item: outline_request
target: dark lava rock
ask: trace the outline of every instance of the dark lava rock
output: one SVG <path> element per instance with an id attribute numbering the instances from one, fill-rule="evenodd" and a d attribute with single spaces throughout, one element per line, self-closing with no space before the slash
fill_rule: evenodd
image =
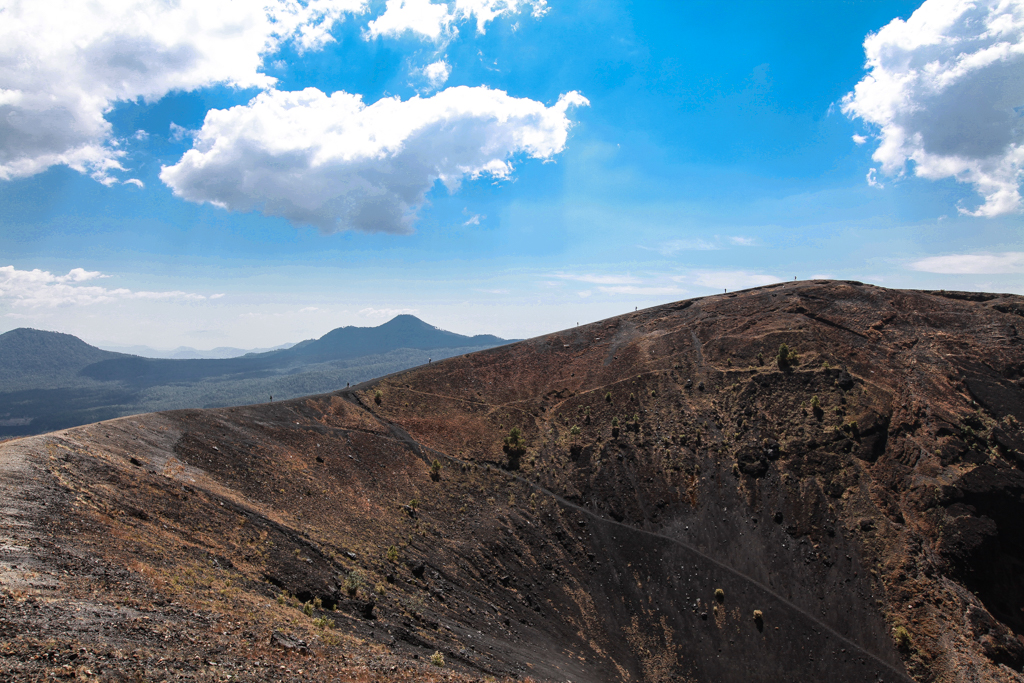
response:
<path id="1" fill-rule="evenodd" d="M 274 631 L 270 638 L 271 645 L 287 651 L 305 655 L 309 653 L 308 645 L 305 641 L 285 634 L 279 631 Z"/>

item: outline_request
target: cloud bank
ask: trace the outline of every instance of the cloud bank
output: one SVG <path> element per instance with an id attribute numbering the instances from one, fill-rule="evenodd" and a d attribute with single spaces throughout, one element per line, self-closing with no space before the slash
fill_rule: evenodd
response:
<path id="1" fill-rule="evenodd" d="M 328 31 L 346 13 L 358 13 L 366 10 L 366 0 L 264 0 L 260 2 L 227 2 L 212 0 L 178 0 L 174 2 L 152 2 L 145 0 L 49 0 L 45 2 L 0 1 L 0 180 L 29 176 L 61 163 L 109 185 L 117 181 L 109 174 L 120 169 L 125 153 L 104 117 L 117 102 L 155 101 L 172 91 L 189 91 L 218 84 L 244 88 L 270 88 L 276 80 L 260 72 L 265 56 L 276 51 L 285 41 L 293 41 L 299 51 L 314 50 L 333 39 Z"/>
<path id="2" fill-rule="evenodd" d="M 366 106 L 359 95 L 338 91 L 329 96 L 314 87 L 297 92 L 265 91 L 245 105 L 210 111 L 194 139 L 194 146 L 175 165 L 163 167 L 160 177 L 178 196 L 193 202 L 208 202 L 234 211 L 258 211 L 296 223 L 313 225 L 325 232 L 353 229 L 371 232 L 408 233 L 430 187 L 439 180 L 454 192 L 463 179 L 488 175 L 499 180 L 511 177 L 513 156 L 521 155 L 546 160 L 563 151 L 571 124 L 567 114 L 570 107 L 590 104 L 579 92 L 564 93 L 553 106 L 484 87 L 461 86 L 447 89 L 428 98 L 387 98 Z"/>
<path id="3" fill-rule="evenodd" d="M 908 161 L 914 161 L 914 174 L 927 179 L 952 178 L 973 185 L 985 201 L 975 210 L 961 212 L 988 217 L 1020 211 L 1024 206 L 1019 192 L 1024 160 L 1024 4 L 1021 0 L 928 0 L 905 21 L 897 18 L 864 41 L 868 73 L 843 100 L 843 112 L 878 127 L 878 146 L 872 157 L 889 176 L 903 174 Z M 871 172 L 868 183 L 878 184 Z"/>
<path id="4" fill-rule="evenodd" d="M 1008 252 L 999 254 L 957 254 L 924 258 L 910 264 L 911 269 L 919 271 L 942 274 L 1005 274 L 1024 273 L 1024 252 Z"/>
<path id="5" fill-rule="evenodd" d="M 96 304 L 128 299 L 197 301 L 206 300 L 207 296 L 179 291 L 132 291 L 124 288 L 110 289 L 95 285 L 81 284 L 93 280 L 109 277 L 99 272 L 75 268 L 65 275 L 57 275 L 37 269 L 29 271 L 16 269 L 12 266 L 0 267 L 0 303 L 10 302 L 13 306 L 31 308 L 54 308 L 64 306 Z M 218 298 L 223 295 L 212 295 L 210 299 Z"/>

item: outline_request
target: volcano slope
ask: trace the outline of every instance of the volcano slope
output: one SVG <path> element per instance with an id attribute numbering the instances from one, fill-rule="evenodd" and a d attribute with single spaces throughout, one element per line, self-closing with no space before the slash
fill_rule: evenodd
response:
<path id="1" fill-rule="evenodd" d="M 417 368 L 344 391 L 274 404 L 134 416 L 0 444 L 0 679 L 79 677 L 102 680 L 484 680 L 525 678 L 565 681 L 1020 681 L 1024 655 L 1024 455 L 1021 330 L 1024 297 L 888 290 L 858 283 L 818 281 L 786 284 L 676 303 Z M 782 343 L 799 356 L 777 358 Z"/>

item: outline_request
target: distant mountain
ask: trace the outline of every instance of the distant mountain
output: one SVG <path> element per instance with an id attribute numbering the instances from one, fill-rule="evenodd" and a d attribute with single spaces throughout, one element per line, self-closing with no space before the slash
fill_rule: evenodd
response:
<path id="1" fill-rule="evenodd" d="M 123 346 L 107 343 L 96 343 L 95 346 L 108 351 L 157 359 L 224 359 L 238 357 L 255 353 L 261 353 L 290 348 L 296 344 L 288 343 L 272 347 L 245 349 L 233 347 L 218 347 L 207 350 L 202 350 L 186 346 L 180 346 L 171 350 L 155 348 L 143 345 Z"/>
<path id="2" fill-rule="evenodd" d="M 125 354 L 102 350 L 86 343 L 73 335 L 25 328 L 19 328 L 0 335 L 0 391 L 8 391 L 25 388 L 48 388 L 65 385 L 74 379 L 83 368 L 98 362 L 126 358 Z"/>
<path id="3" fill-rule="evenodd" d="M 226 359 L 171 360 L 134 357 L 118 357 L 96 363 L 82 370 L 82 374 L 99 381 L 121 381 L 140 388 L 175 382 L 194 382 L 216 377 L 243 379 L 284 371 L 311 364 L 352 359 L 364 356 L 382 354 L 401 349 L 427 350 L 445 348 L 485 348 L 504 344 L 508 341 L 491 335 L 465 336 L 436 328 L 411 315 L 401 315 L 375 328 L 347 327 L 335 329 L 318 339 L 301 342 L 287 349 Z"/>
<path id="4" fill-rule="evenodd" d="M 301 358 L 309 362 L 346 359 L 404 348 L 426 350 L 437 348 L 486 347 L 501 345 L 510 341 L 491 335 L 478 335 L 470 337 L 447 331 L 428 324 L 412 315 L 403 314 L 378 327 L 366 328 L 349 326 L 335 329 L 316 340 L 296 345 L 279 355 L 291 359 Z"/>
<path id="5" fill-rule="evenodd" d="M 135 413 L 176 408 L 227 406 L 281 399 L 328 391 L 439 359 L 505 344 L 507 340 L 491 335 L 467 336 L 441 330 L 407 314 L 374 328 L 345 327 L 286 348 L 222 359 L 171 359 L 149 358 L 96 348 L 71 335 L 22 328 L 0 335 L 0 437 L 38 433 Z"/>

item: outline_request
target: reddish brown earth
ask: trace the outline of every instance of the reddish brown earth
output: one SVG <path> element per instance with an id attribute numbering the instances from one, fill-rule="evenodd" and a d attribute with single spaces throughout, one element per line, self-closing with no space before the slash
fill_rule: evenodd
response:
<path id="1" fill-rule="evenodd" d="M 807 281 L 676 303 L 414 369 L 338 393 L 273 404 L 135 416 L 0 444 L 0 680 L 235 680 L 471 681 L 523 679 L 569 681 L 1024 681 L 1024 401 L 1021 296 L 899 291 L 846 282 Z M 783 342 L 799 354 L 798 365 L 780 370 L 775 355 Z M 520 448 L 504 444 L 512 426 L 523 430 Z"/>

